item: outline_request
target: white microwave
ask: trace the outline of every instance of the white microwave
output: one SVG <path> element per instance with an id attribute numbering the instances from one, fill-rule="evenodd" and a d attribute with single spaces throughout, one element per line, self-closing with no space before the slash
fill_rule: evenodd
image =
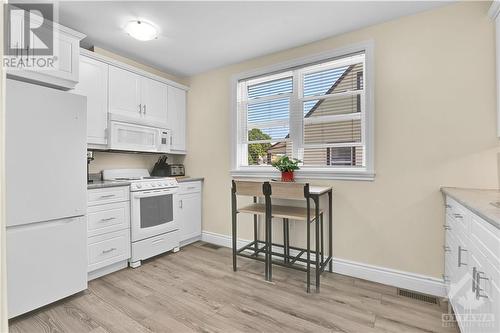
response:
<path id="1" fill-rule="evenodd" d="M 109 149 L 116 150 L 134 151 L 141 152 L 148 152 L 169 153 L 171 140 L 170 139 L 171 134 L 170 130 L 162 128 L 140 125 L 116 121 L 110 121 L 109 140 Z"/>

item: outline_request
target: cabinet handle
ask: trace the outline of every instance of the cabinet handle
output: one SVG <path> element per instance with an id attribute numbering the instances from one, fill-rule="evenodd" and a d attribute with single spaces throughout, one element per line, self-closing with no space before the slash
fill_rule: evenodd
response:
<path id="1" fill-rule="evenodd" d="M 110 221 L 116 219 L 116 217 L 108 217 L 110 218 L 105 218 L 101 219 L 101 222 L 105 222 Z"/>
<path id="2" fill-rule="evenodd" d="M 461 260 L 462 256 L 462 254 L 461 256 L 462 251 L 467 252 L 467 250 L 462 248 L 461 246 L 458 246 L 458 267 L 465 266 L 467 266 L 467 264 L 462 262 Z"/>
<path id="3" fill-rule="evenodd" d="M 142 111 L 142 104 L 139 104 L 139 112 L 141 115 Z"/>
<path id="4" fill-rule="evenodd" d="M 485 273 L 483 272 L 477 271 L 476 274 L 476 299 L 484 298 L 488 298 L 488 296 L 480 293 L 485 289 L 480 288 L 480 281 L 483 280 L 488 280 L 490 279 L 482 276 L 481 275 Z"/>
<path id="5" fill-rule="evenodd" d="M 143 113 L 145 116 L 146 112 L 146 104 L 144 104 L 143 109 Z"/>
<path id="6" fill-rule="evenodd" d="M 472 292 L 475 293 L 476 293 L 477 285 L 476 285 L 477 283 L 476 278 L 477 272 L 477 268 L 475 267 L 473 267 L 472 278 Z"/>
<path id="7" fill-rule="evenodd" d="M 443 225 L 444 230 L 451 230 L 451 227 L 445 224 L 446 225 Z"/>
<path id="8" fill-rule="evenodd" d="M 449 204 L 445 204 L 446 209 L 447 208 L 451 208 L 451 205 Z"/>
<path id="9" fill-rule="evenodd" d="M 450 252 L 451 251 L 449 246 L 443 246 L 444 253 L 445 252 Z"/>
<path id="10" fill-rule="evenodd" d="M 171 134 L 170 139 L 170 145 L 174 144 L 173 143 L 173 137 Z"/>
<path id="11" fill-rule="evenodd" d="M 443 274 L 442 275 L 443 281 L 446 283 L 450 281 L 447 275 Z"/>
<path id="12" fill-rule="evenodd" d="M 452 215 L 456 218 L 463 219 L 463 215 L 456 213 Z"/>
<path id="13" fill-rule="evenodd" d="M 115 195 L 114 194 L 111 194 L 107 195 L 101 195 L 100 198 L 104 198 L 102 199 L 107 198 L 115 197 Z"/>
<path id="14" fill-rule="evenodd" d="M 107 250 L 103 250 L 102 253 L 105 254 L 109 253 L 116 250 L 116 248 L 111 248 Z"/>
<path id="15" fill-rule="evenodd" d="M 179 208 L 183 208 L 183 200 L 180 200 L 179 203 Z"/>

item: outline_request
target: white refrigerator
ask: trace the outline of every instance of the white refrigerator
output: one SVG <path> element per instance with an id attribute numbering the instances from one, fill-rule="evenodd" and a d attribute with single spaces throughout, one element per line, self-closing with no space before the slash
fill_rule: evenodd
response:
<path id="1" fill-rule="evenodd" d="M 86 213 L 86 97 L 70 93 L 19 81 L 7 80 L 6 91 L 6 163 L 7 279 L 8 317 L 12 318 L 83 290 L 87 288 Z"/>

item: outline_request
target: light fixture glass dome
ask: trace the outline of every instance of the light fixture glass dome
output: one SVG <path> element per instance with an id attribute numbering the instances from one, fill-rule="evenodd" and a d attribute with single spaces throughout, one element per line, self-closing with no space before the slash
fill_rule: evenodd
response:
<path id="1" fill-rule="evenodd" d="M 135 20 L 127 23 L 125 30 L 128 34 L 138 40 L 143 41 L 147 41 L 155 39 L 158 37 L 158 30 L 150 23 L 140 20 Z"/>

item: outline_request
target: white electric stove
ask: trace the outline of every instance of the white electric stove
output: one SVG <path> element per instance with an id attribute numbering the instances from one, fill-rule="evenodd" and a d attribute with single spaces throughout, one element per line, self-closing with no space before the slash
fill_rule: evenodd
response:
<path id="1" fill-rule="evenodd" d="M 132 253 L 130 261 L 130 266 L 134 268 L 141 266 L 141 260 L 172 250 L 177 253 L 179 246 L 179 228 L 175 216 L 174 204 L 178 186 L 176 179 L 169 177 L 151 177 L 147 169 L 113 169 L 103 171 L 103 179 L 113 181 L 125 181 L 130 183 L 131 217 L 131 239 Z"/>

